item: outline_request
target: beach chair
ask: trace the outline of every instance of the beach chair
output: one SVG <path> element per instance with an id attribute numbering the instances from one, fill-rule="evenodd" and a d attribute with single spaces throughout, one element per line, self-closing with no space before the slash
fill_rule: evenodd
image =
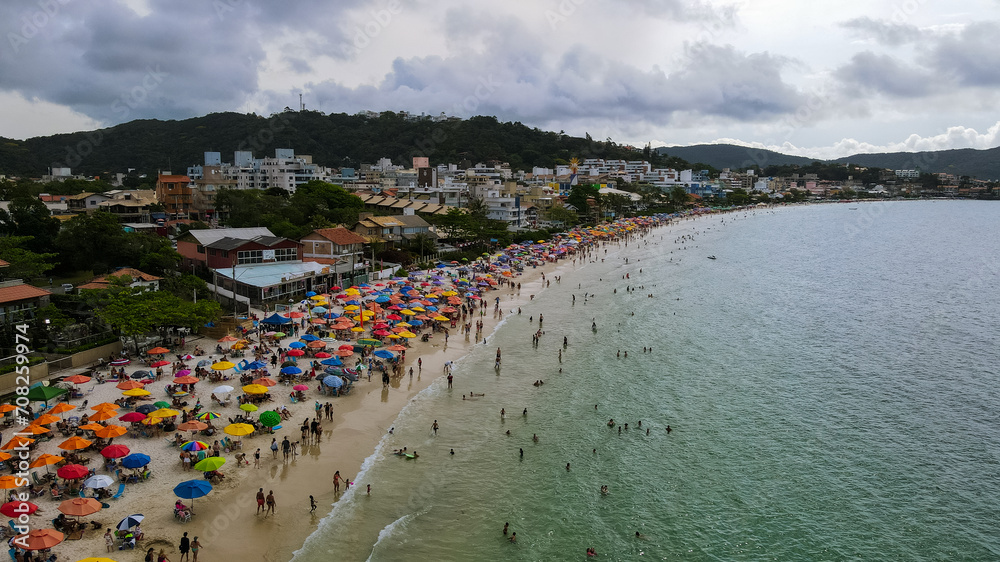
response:
<path id="1" fill-rule="evenodd" d="M 168 445 L 172 447 L 177 446 L 177 444 L 174 438 L 170 437 L 164 437 L 164 439 L 168 444 Z"/>
<path id="2" fill-rule="evenodd" d="M 124 495 L 125 489 L 125 484 L 120 482 L 118 490 L 110 499 L 117 499 Z"/>
<path id="3" fill-rule="evenodd" d="M 36 472 L 32 471 L 34 472 L 31 472 L 32 479 L 34 483 L 39 485 L 43 485 L 44 483 L 38 476 Z"/>

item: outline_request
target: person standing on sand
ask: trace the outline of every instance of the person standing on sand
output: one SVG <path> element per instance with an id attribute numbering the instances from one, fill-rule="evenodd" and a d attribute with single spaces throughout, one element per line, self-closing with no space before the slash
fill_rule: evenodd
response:
<path id="1" fill-rule="evenodd" d="M 277 458 L 278 446 L 276 438 L 272 438 L 272 442 L 270 446 L 270 448 L 272 452 L 272 458 L 276 459 Z"/>
<path id="2" fill-rule="evenodd" d="M 274 514 L 276 505 L 275 499 L 273 494 L 273 490 L 269 490 L 269 492 L 265 499 L 267 507 L 267 509 L 265 512 L 265 519 L 269 513 Z"/>
<path id="3" fill-rule="evenodd" d="M 189 533 L 184 532 L 179 544 L 179 548 L 180 556 L 179 561 L 184 562 L 188 558 L 188 554 L 190 549 L 190 540 L 187 535 Z"/>
<path id="4" fill-rule="evenodd" d="M 193 555 L 192 562 L 197 562 L 198 558 L 198 553 L 202 546 L 196 535 L 190 545 L 190 547 Z"/>
<path id="5" fill-rule="evenodd" d="M 260 467 L 260 448 L 257 448 L 254 454 L 254 464 L 255 468 L 259 469 Z"/>
<path id="6" fill-rule="evenodd" d="M 334 489 L 335 493 L 339 493 L 340 483 L 342 478 L 339 472 L 340 471 L 336 471 L 333 477 L 333 479 Z"/>
<path id="7" fill-rule="evenodd" d="M 434 420 L 432 427 L 434 434 L 437 435 L 437 430 L 438 432 L 439 426 L 437 420 Z"/>
<path id="8" fill-rule="evenodd" d="M 263 492 L 263 488 L 259 488 L 259 490 L 256 495 L 257 507 L 257 511 L 255 515 L 259 515 L 261 509 L 266 511 L 265 504 L 265 496 Z"/>

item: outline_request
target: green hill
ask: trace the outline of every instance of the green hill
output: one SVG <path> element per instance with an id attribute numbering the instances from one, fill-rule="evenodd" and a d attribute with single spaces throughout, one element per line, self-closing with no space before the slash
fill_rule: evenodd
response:
<path id="1" fill-rule="evenodd" d="M 183 174 L 188 166 L 202 164 L 204 151 L 221 151 L 223 162 L 232 162 L 234 150 L 252 150 L 255 157 L 273 156 L 275 148 L 293 148 L 297 154 L 311 155 L 316 164 L 337 167 L 373 163 L 384 156 L 408 166 L 414 156 L 429 156 L 432 165 L 447 163 L 508 162 L 512 168 L 530 170 L 532 166 L 553 167 L 574 158 L 640 159 L 646 157 L 643 150 L 531 128 L 516 122 L 501 122 L 493 117 L 477 117 L 436 122 L 428 118 L 410 118 L 390 111 L 374 116 L 287 111 L 270 117 L 232 113 L 220 113 L 179 121 L 137 120 L 101 130 L 32 138 L 22 141 L 0 138 L 0 174 L 35 177 L 45 174 L 50 167 L 70 167 L 74 174 L 105 175 L 134 168 L 140 173 L 154 174 L 161 169 Z M 650 153 L 659 166 L 682 164 Z"/>

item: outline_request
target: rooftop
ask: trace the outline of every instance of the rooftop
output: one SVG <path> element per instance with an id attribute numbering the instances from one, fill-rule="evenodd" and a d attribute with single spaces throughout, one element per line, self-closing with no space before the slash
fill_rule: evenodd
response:
<path id="1" fill-rule="evenodd" d="M 10 286 L 0 287 L 0 303 L 7 303 L 34 299 L 52 294 L 49 291 L 23 283 Z"/>

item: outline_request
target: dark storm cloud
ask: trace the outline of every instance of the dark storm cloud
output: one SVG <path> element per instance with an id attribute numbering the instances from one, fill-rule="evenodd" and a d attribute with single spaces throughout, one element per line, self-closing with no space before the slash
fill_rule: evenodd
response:
<path id="1" fill-rule="evenodd" d="M 970 86 L 993 87 L 1000 85 L 1000 33 L 1000 26 L 997 22 L 989 21 L 970 24 L 957 33 L 944 36 L 934 44 L 927 56 L 929 62 L 939 73 L 954 80 L 956 86 Z"/>
<path id="2" fill-rule="evenodd" d="M 841 81 L 846 89 L 858 95 L 865 93 L 878 93 L 895 97 L 912 98 L 927 95 L 935 82 L 934 77 L 922 69 L 910 66 L 890 56 L 874 54 L 871 50 L 855 55 L 850 62 L 835 71 L 834 76 Z"/>

